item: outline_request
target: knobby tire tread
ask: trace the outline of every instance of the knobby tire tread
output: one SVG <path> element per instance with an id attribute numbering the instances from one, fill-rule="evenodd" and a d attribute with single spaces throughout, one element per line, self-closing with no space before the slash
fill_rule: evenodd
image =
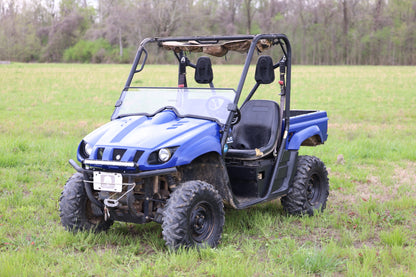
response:
<path id="1" fill-rule="evenodd" d="M 213 233 L 205 242 L 208 246 L 213 247 L 217 246 L 221 238 L 224 221 L 224 212 L 222 199 L 212 185 L 202 181 L 188 181 L 179 186 L 171 195 L 163 212 L 162 234 L 167 246 L 171 249 L 175 250 L 182 246 L 186 248 L 195 246 L 200 247 L 204 245 L 194 241 L 193 240 L 189 233 L 189 225 L 190 211 L 197 201 L 203 200 L 208 201 L 213 205 L 216 220 Z"/>
<path id="2" fill-rule="evenodd" d="M 326 204 L 329 193 L 329 183 L 327 170 L 323 162 L 315 156 L 299 156 L 298 158 L 297 167 L 292 186 L 287 195 L 281 198 L 282 205 L 286 213 L 290 215 L 303 215 L 307 214 L 312 216 L 317 209 L 322 211 L 326 208 Z M 307 184 L 309 180 L 311 171 L 320 176 L 322 189 L 320 193 L 320 198 L 317 204 L 313 206 L 310 204 L 307 198 Z"/>
<path id="3" fill-rule="evenodd" d="M 82 231 L 91 230 L 97 232 L 109 229 L 113 222 L 111 219 L 106 221 L 102 220 L 96 224 L 89 221 L 87 213 L 87 203 L 89 203 L 87 195 L 84 187 L 83 176 L 81 173 L 76 173 L 69 178 L 62 192 L 59 200 L 61 223 L 67 230 L 76 232 L 77 231 Z"/>

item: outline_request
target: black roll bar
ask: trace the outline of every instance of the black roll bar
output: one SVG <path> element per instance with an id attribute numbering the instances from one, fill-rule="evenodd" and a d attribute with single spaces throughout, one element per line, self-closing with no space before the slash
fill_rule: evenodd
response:
<path id="1" fill-rule="evenodd" d="M 130 86 L 134 75 L 139 72 L 144 68 L 147 58 L 148 53 L 144 46 L 149 43 L 158 43 L 158 46 L 162 46 L 163 42 L 175 41 L 182 42 L 196 41 L 202 44 L 207 43 L 215 44 L 221 41 L 246 40 L 252 40 L 241 75 L 236 92 L 236 98 L 234 104 L 236 106 L 240 98 L 245 82 L 250 65 L 258 43 L 262 39 L 272 40 L 272 45 L 279 44 L 286 59 L 286 80 L 284 93 L 285 99 L 285 126 L 286 136 L 289 129 L 290 107 L 291 75 L 291 45 L 286 35 L 282 34 L 261 34 L 257 35 L 246 35 L 224 36 L 203 36 L 155 38 L 146 38 L 141 42 L 136 54 L 131 70 L 124 87 L 126 91 Z M 221 143 L 222 149 L 224 149 L 233 116 L 233 113 L 231 113 L 224 127 L 224 134 Z M 145 54 L 141 67 L 137 69 L 138 66 L 143 53 Z"/>

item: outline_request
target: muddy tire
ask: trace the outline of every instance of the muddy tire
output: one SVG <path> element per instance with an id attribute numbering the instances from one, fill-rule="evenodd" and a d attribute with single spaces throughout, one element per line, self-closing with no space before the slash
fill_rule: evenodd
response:
<path id="1" fill-rule="evenodd" d="M 318 210 L 322 211 L 325 209 L 329 191 L 329 183 L 327 170 L 323 162 L 316 157 L 312 156 L 298 156 L 297 168 L 292 185 L 287 195 L 281 198 L 281 202 L 285 211 L 291 215 L 302 215 L 307 214 L 311 216 Z"/>
<path id="2" fill-rule="evenodd" d="M 103 213 L 98 206 L 92 203 L 88 198 L 84 186 L 83 175 L 79 173 L 75 173 L 67 182 L 61 194 L 59 205 L 60 205 L 60 215 L 62 224 L 68 231 L 77 231 L 92 230 L 97 232 L 109 229 L 113 222 L 112 220 L 104 221 Z"/>
<path id="3" fill-rule="evenodd" d="M 167 246 L 171 249 L 177 249 L 180 247 L 216 247 L 220 241 L 224 223 L 224 208 L 222 200 L 220 196 L 213 186 L 203 181 L 188 181 L 179 186 L 171 195 L 163 212 L 162 234 Z"/>

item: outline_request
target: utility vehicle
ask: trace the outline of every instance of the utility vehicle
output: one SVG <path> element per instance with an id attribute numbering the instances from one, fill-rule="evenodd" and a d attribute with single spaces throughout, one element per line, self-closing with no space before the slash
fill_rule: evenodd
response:
<path id="1" fill-rule="evenodd" d="M 288 38 L 282 34 L 261 34 L 257 35 L 159 38 L 147 38 L 141 42 L 128 77 L 109 123 L 88 134 L 79 144 L 77 156 L 80 165 L 72 160 L 68 161 L 77 172 L 67 181 L 60 198 L 60 215 L 63 226 L 68 230 L 106 230 L 116 221 L 142 224 L 154 221 L 162 224 L 162 233 L 168 247 L 174 249 L 181 247 L 216 247 L 220 241 L 225 218 L 223 205 L 236 209 L 243 209 L 267 201 L 279 198 L 286 213 L 292 215 L 312 215 L 317 211 L 325 208 L 329 190 L 328 174 L 323 162 L 312 156 L 297 156 L 300 146 L 312 146 L 323 144 L 327 138 L 327 115 L 325 111 L 290 110 L 291 84 L 291 48 Z M 245 59 L 236 89 L 215 87 L 213 66 L 236 57 Z M 154 79 L 162 83 L 167 75 L 159 75 L 158 66 L 146 66 L 149 62 L 160 61 L 156 56 L 163 56 L 164 62 L 174 60 L 178 69 L 178 75 L 174 77 L 174 84 L 162 87 L 155 81 L 154 85 L 142 87 L 134 86 L 140 81 L 133 81 L 147 70 L 153 71 Z M 278 101 L 259 99 L 257 92 L 268 87 L 275 91 L 274 96 Z M 244 91 L 244 85 L 254 84 Z M 188 71 L 194 78 L 195 82 L 189 78 Z M 222 65 L 222 72 L 228 68 Z M 191 80 L 195 85 L 188 86 Z M 213 62 L 211 58 L 221 60 Z M 220 76 L 224 79 L 232 76 Z"/>

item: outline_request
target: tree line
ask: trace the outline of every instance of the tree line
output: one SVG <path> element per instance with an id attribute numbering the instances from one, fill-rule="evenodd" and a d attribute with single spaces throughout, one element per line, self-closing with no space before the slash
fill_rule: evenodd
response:
<path id="1" fill-rule="evenodd" d="M 154 37 L 196 35 L 223 35 L 269 33 L 285 33 L 292 42 L 294 62 L 298 64 L 323 64 L 416 65 L 416 0 L 174 0 L 45 0 L 37 1 L 15 0 L 0 0 L 0 60 L 31 62 L 64 62 L 127 63 L 131 61 L 139 43 L 144 37 Z"/>

